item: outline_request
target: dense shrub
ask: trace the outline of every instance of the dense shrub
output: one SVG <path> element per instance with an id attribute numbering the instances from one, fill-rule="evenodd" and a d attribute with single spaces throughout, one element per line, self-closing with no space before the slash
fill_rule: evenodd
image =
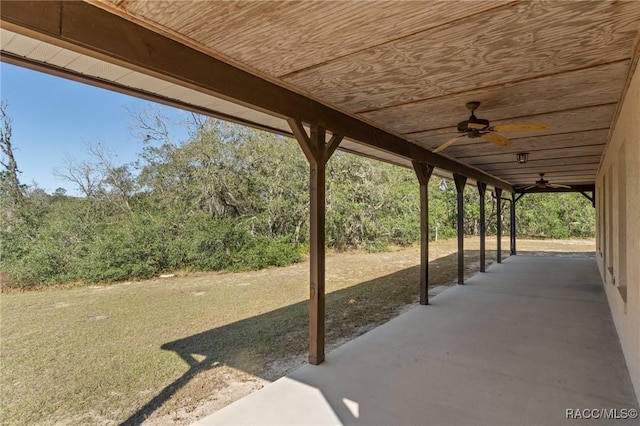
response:
<path id="1" fill-rule="evenodd" d="M 35 244 L 20 240 L 14 232 L 12 239 L 5 240 L 3 245 L 2 268 L 15 283 L 26 285 L 60 283 L 69 281 L 106 282 L 153 277 L 161 272 L 182 269 L 197 271 L 214 270 L 244 270 L 259 269 L 271 266 L 283 266 L 300 260 L 300 253 L 290 239 L 280 237 L 271 239 L 263 236 L 252 236 L 243 222 L 224 218 L 220 219 L 201 214 L 184 218 L 163 216 L 153 217 L 146 214 L 125 215 L 108 223 L 90 223 L 80 224 L 73 220 L 61 221 L 51 219 L 40 227 Z M 12 255 L 7 254 L 9 247 L 13 248 Z M 85 233 L 77 233 L 80 228 Z"/>
<path id="2" fill-rule="evenodd" d="M 229 269 L 234 270 L 246 270 L 261 269 L 270 266 L 285 266 L 289 264 L 297 262 L 301 259 L 301 255 L 291 242 L 284 238 L 269 239 L 265 237 L 257 237 L 251 239 L 238 253 L 233 264 Z"/>
<path id="3" fill-rule="evenodd" d="M 192 132 L 190 140 L 180 145 L 166 142 L 158 146 L 147 146 L 140 156 L 141 172 L 135 177 L 133 166 L 109 167 L 98 164 L 91 170 L 106 170 L 105 185 L 80 198 L 68 197 L 62 190 L 49 195 L 36 188 L 28 191 L 21 204 L 3 204 L 0 228 L 0 271 L 17 285 L 51 284 L 70 281 L 103 282 L 148 278 L 163 272 L 179 270 L 246 270 L 285 265 L 300 260 L 302 251 L 308 250 L 308 166 L 301 151 L 295 142 L 249 129 L 209 120 Z M 420 237 L 419 188 L 413 171 L 337 151 L 327 165 L 326 222 L 326 245 L 337 251 L 357 248 L 372 251 L 386 250 L 389 245 L 407 245 L 416 242 Z M 518 234 L 554 238 L 594 236 L 595 215 L 587 200 L 578 194 L 534 194 L 523 197 L 517 204 Z M 431 240 L 456 237 L 456 191 L 451 181 L 433 176 L 429 184 L 429 223 Z M 469 184 L 465 190 L 464 234 L 471 235 L 479 233 L 478 190 Z M 496 227 L 495 201 L 487 194 L 487 231 L 494 234 Z M 508 203 L 504 203 L 503 228 L 508 233 Z"/>
<path id="4" fill-rule="evenodd" d="M 81 272 L 78 278 L 91 282 L 110 282 L 134 278 L 150 278 L 167 266 L 163 262 L 164 248 L 162 242 L 164 236 L 162 229 L 158 229 L 155 222 L 149 218 L 134 216 L 121 219 L 116 222 L 99 225 L 95 237 L 86 256 L 82 260 Z"/>

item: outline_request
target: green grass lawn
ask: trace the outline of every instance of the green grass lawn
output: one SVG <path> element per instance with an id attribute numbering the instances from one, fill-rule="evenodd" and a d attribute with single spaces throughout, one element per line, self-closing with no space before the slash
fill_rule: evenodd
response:
<path id="1" fill-rule="evenodd" d="M 304 262 L 287 267 L 237 274 L 203 274 L 110 285 L 3 294 L 0 301 L 1 373 L 1 424 L 101 424 L 138 423 L 148 416 L 160 423 L 168 419 L 188 423 L 200 414 L 197 409 L 208 401 L 219 400 L 218 407 L 234 400 L 226 390 L 244 383 L 270 380 L 299 365 L 307 350 L 307 330 L 308 264 Z M 416 301 L 418 289 L 418 248 L 410 248 L 386 253 L 352 253 L 329 255 L 327 262 L 327 344 L 333 346 L 393 317 L 405 306 Z M 432 245 L 431 257 L 439 257 L 432 269 L 432 284 L 451 283 L 456 275 L 454 241 Z M 470 250 L 467 254 L 470 272 L 478 253 Z M 579 245 L 572 245 L 569 251 L 582 251 Z M 585 246 L 592 250 L 592 241 Z"/>

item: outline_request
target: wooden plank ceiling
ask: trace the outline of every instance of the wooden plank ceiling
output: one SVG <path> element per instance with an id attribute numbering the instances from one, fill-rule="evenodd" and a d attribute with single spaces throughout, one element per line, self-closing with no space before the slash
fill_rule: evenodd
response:
<path id="1" fill-rule="evenodd" d="M 592 184 L 638 52 L 640 21 L 640 1 L 609 2 L 530 2 L 494 1 L 454 2 L 447 1 L 405 2 L 386 1 L 372 2 L 241 1 L 211 2 L 104 0 L 92 3 L 210 55 L 236 65 L 431 150 L 457 134 L 456 125 L 469 117 L 465 102 L 481 101 L 477 116 L 491 121 L 492 125 L 522 123 L 546 123 L 552 127 L 545 132 L 504 132 L 514 143 L 502 149 L 480 139 L 463 138 L 442 153 L 487 172 L 517 186 L 530 186 L 542 171 L 550 182 L 561 184 Z M 517 152 L 529 152 L 528 164 L 516 164 Z"/>
<path id="2" fill-rule="evenodd" d="M 549 131 L 504 133 L 514 144 L 502 149 L 480 139 L 463 138 L 442 153 L 495 175 L 518 187 L 533 184 L 541 171 L 554 184 L 592 184 L 632 66 L 639 36 L 640 2 L 518 2 L 496 1 L 455 2 L 249 2 L 167 2 L 128 0 L 104 0 L 103 8 L 137 19 L 158 30 L 240 64 L 314 98 L 398 134 L 430 150 L 457 134 L 456 125 L 469 117 L 465 102 L 482 101 L 476 116 L 490 120 L 492 124 L 545 123 L 551 126 Z M 517 152 L 529 152 L 528 164 L 516 164 Z"/>

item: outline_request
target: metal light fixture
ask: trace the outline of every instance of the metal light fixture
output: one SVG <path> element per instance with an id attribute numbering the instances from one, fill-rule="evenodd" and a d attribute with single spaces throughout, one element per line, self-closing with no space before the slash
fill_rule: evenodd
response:
<path id="1" fill-rule="evenodd" d="M 528 162 L 528 153 L 526 152 L 522 152 L 524 153 L 517 153 L 517 163 L 522 164 L 524 164 Z"/>

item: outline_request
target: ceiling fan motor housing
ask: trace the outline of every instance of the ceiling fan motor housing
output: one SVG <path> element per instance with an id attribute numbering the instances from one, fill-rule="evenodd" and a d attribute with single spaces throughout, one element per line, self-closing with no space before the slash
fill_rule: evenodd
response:
<path id="1" fill-rule="evenodd" d="M 478 130 L 483 130 L 489 127 L 489 120 L 476 118 L 477 117 L 473 116 L 468 120 L 458 123 L 458 131 L 465 132 L 469 133 L 469 137 L 477 137 L 481 136 Z M 479 126 L 473 126 L 476 127 L 481 126 L 481 129 L 475 128 L 470 128 L 469 125 L 471 123 Z"/>
<path id="2" fill-rule="evenodd" d="M 540 180 L 536 181 L 536 184 L 538 188 L 544 189 L 547 187 L 548 181 L 544 179 L 544 173 L 540 173 Z"/>
<path id="3" fill-rule="evenodd" d="M 463 133 L 441 144 L 433 149 L 434 153 L 442 151 L 463 137 L 474 138 L 483 138 L 495 145 L 501 148 L 507 147 L 512 143 L 509 139 L 494 132 L 501 131 L 548 130 L 551 126 L 544 124 L 514 124 L 491 127 L 489 120 L 477 118 L 474 111 L 481 105 L 479 101 L 466 102 L 466 106 L 471 112 L 469 119 L 458 123 L 457 128 L 458 132 Z"/>

